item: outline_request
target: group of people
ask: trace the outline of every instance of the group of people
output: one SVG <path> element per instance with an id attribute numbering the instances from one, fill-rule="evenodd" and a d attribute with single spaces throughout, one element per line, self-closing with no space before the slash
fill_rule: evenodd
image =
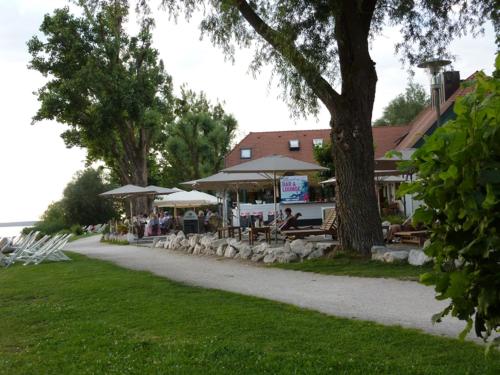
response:
<path id="1" fill-rule="evenodd" d="M 175 223 L 174 218 L 169 211 L 161 212 L 157 213 L 153 212 L 149 214 L 143 214 L 132 217 L 132 225 L 134 233 L 140 238 L 147 236 L 153 236 L 164 235 L 170 230 L 174 228 Z M 131 225 L 127 217 L 124 223 L 126 226 Z"/>

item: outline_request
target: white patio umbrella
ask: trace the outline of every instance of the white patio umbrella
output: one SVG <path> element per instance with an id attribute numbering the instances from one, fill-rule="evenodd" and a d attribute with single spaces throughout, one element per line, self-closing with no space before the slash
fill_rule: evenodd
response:
<path id="1" fill-rule="evenodd" d="M 223 225 L 226 226 L 227 220 L 226 197 L 226 190 L 233 189 L 236 191 L 237 198 L 237 205 L 238 217 L 240 212 L 239 193 L 239 189 L 244 188 L 250 189 L 271 183 L 268 177 L 262 175 L 257 173 L 229 173 L 219 172 L 219 173 L 203 178 L 182 183 L 189 186 L 200 189 L 213 190 L 221 191 L 223 195 Z"/>
<path id="2" fill-rule="evenodd" d="M 288 172 L 311 172 L 327 170 L 329 169 L 316 164 L 307 162 L 280 155 L 272 155 L 247 162 L 231 167 L 222 170 L 222 172 L 229 173 L 257 173 L 272 180 L 273 184 L 273 192 L 275 217 L 277 217 L 277 194 L 276 177 L 284 174 Z M 278 228 L 276 219 L 276 232 L 275 239 L 277 242 L 277 236 Z"/>
<path id="3" fill-rule="evenodd" d="M 184 191 L 170 194 L 154 201 L 153 204 L 158 207 L 190 208 L 205 206 L 216 205 L 218 204 L 218 200 L 215 196 L 199 191 L 193 190 L 188 192 Z"/>

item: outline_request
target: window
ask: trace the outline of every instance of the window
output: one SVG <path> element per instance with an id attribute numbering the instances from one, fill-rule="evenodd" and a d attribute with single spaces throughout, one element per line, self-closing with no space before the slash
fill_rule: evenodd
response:
<path id="1" fill-rule="evenodd" d="M 290 140 L 289 143 L 289 149 L 292 150 L 299 150 L 300 148 L 300 144 L 299 140 L 295 140 Z"/>
<path id="2" fill-rule="evenodd" d="M 313 139 L 313 146 L 322 146 L 323 144 L 323 139 Z"/>
<path id="3" fill-rule="evenodd" d="M 240 149 L 240 158 L 243 159 L 251 159 L 252 156 L 251 149 L 247 148 L 243 149 Z"/>

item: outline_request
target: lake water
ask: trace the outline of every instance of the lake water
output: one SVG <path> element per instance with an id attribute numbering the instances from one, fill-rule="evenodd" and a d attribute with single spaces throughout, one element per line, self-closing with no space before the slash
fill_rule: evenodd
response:
<path id="1" fill-rule="evenodd" d="M 9 227 L 0 227 L 0 238 L 3 237 L 9 237 L 18 236 L 21 232 L 24 227 L 25 226 L 11 226 Z"/>

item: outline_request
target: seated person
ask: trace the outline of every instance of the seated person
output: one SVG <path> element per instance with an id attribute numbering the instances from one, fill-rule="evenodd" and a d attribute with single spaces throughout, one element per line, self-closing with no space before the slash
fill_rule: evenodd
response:
<path id="1" fill-rule="evenodd" d="M 294 215 L 292 215 L 292 211 L 291 208 L 286 208 L 285 211 L 286 216 L 283 222 L 280 227 L 279 226 L 280 231 L 294 229 L 299 229 L 298 224 L 298 218 L 303 215 L 300 214 L 302 213 L 297 213 Z"/>

